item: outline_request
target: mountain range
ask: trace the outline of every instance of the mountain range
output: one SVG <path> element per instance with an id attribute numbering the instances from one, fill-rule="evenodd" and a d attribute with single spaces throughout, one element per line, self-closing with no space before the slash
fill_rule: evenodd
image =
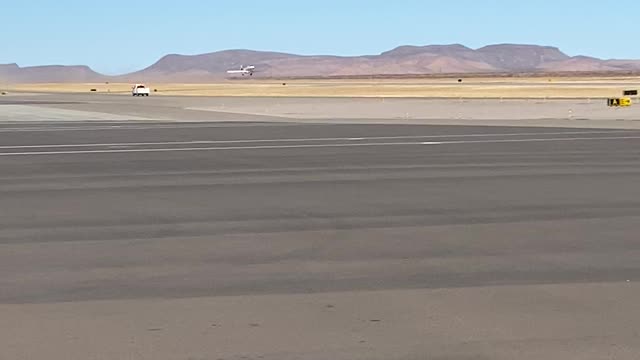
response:
<path id="1" fill-rule="evenodd" d="M 453 45 L 404 46 L 376 55 L 346 57 L 325 55 L 309 56 L 272 52 L 244 50 L 229 50 L 197 55 L 166 55 L 149 67 L 133 73 L 115 76 L 109 76 L 97 73 L 87 66 L 50 66 L 20 67 L 15 64 L 0 65 L 0 82 L 21 83 L 94 82 L 119 81 L 132 82 L 204 82 L 220 80 L 227 77 L 226 70 L 238 69 L 243 65 L 255 65 L 257 69 L 256 77 L 271 78 L 308 77 L 414 76 L 446 74 L 483 74 L 568 73 L 576 72 L 605 73 L 612 72 L 633 73 L 640 72 L 640 60 L 606 60 L 585 56 L 569 56 L 556 47 L 532 45 L 508 44 L 489 45 L 475 50 L 455 43 Z"/>

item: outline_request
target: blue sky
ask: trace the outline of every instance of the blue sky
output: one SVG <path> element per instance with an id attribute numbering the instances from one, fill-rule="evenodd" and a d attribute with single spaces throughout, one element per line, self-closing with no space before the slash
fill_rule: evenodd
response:
<path id="1" fill-rule="evenodd" d="M 167 53 L 194 54 L 234 48 L 283 51 L 304 54 L 326 54 L 349 55 L 376 54 L 403 44 L 415 45 L 460 43 L 474 48 L 495 43 L 531 43 L 557 46 L 570 55 L 583 54 L 606 58 L 640 58 L 640 46 L 636 45 L 640 15 L 640 1 L 617 3 L 583 0 L 543 1 L 485 1 L 343 0 L 305 1 L 281 0 L 263 1 L 241 0 L 232 1 L 156 0 L 139 1 L 35 0 L 2 0 L 0 11 L 0 63 L 16 62 L 22 66 L 46 64 L 86 64 L 98 71 L 113 74 L 136 70 L 148 66 Z M 610 39 L 627 34 L 633 41 L 629 43 Z M 614 6 L 624 11 L 609 11 Z"/>

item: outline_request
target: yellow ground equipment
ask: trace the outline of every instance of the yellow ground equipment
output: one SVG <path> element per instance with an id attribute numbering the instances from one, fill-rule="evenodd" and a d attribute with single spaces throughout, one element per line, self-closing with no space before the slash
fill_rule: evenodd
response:
<path id="1" fill-rule="evenodd" d="M 609 98 L 608 101 L 608 106 L 613 107 L 627 107 L 632 105 L 632 102 L 630 98 Z"/>

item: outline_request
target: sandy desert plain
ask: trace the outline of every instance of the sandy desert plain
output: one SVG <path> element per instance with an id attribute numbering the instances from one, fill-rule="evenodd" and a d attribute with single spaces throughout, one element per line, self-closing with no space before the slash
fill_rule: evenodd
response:
<path id="1" fill-rule="evenodd" d="M 465 78 L 461 77 L 422 79 L 262 79 L 241 78 L 205 84 L 149 83 L 148 86 L 158 91 L 153 95 L 184 96 L 229 96 L 268 97 L 275 96 L 298 97 L 408 97 L 431 98 L 536 98 L 540 99 L 593 98 L 619 97 L 623 89 L 640 87 L 640 77 L 623 77 L 619 76 L 603 77 L 493 77 Z M 31 92 L 78 93 L 88 92 L 93 89 L 100 93 L 130 93 L 131 83 L 94 83 L 72 84 L 59 83 L 55 84 L 4 84 L 8 91 Z"/>

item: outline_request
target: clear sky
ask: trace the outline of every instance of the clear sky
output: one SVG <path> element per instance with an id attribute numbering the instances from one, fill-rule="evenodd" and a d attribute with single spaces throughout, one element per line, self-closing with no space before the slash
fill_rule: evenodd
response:
<path id="1" fill-rule="evenodd" d="M 280 51 L 304 54 L 325 54 L 348 55 L 376 54 L 404 44 L 418 45 L 459 43 L 475 48 L 494 43 L 531 43 L 557 46 L 570 55 L 582 54 L 606 58 L 640 58 L 639 33 L 640 1 L 610 2 L 582 0 L 495 1 L 341 0 L 308 1 L 298 0 L 237 0 L 233 1 L 157 0 L 136 1 L 114 0 L 91 1 L 83 0 L 1 0 L 0 17 L 0 63 L 17 63 L 22 66 L 49 64 L 83 64 L 105 73 L 113 74 L 142 69 L 168 53 L 192 54 L 239 48 Z M 630 37 L 630 43 L 615 38 L 621 35 Z"/>

